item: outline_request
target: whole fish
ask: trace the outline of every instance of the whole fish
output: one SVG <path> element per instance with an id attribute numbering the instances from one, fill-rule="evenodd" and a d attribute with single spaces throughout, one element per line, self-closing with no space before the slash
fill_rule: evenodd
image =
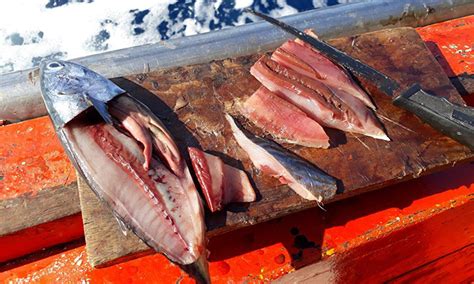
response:
<path id="1" fill-rule="evenodd" d="M 56 60 L 42 62 L 40 69 L 41 91 L 44 100 L 59 137 L 70 159 L 98 197 L 113 211 L 114 215 L 148 245 L 165 256 L 195 277 L 198 282 L 209 283 L 209 277 L 205 243 L 205 227 L 202 203 L 187 166 L 169 132 L 157 117 L 144 105 L 129 95 L 122 89 L 106 78 L 80 65 L 70 62 Z"/>

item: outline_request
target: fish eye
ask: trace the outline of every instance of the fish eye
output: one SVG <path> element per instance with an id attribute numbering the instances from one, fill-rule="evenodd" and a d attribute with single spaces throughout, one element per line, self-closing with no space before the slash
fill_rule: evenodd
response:
<path id="1" fill-rule="evenodd" d="M 61 63 L 57 62 L 52 62 L 47 65 L 48 69 L 60 69 L 64 66 Z"/>

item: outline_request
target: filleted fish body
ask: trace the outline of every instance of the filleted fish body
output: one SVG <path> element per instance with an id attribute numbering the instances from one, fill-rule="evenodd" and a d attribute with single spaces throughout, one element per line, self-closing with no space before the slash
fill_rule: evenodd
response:
<path id="1" fill-rule="evenodd" d="M 148 245 L 188 271 L 193 273 L 199 282 L 209 282 L 205 243 L 205 227 L 202 203 L 189 171 L 171 135 L 159 119 L 145 106 L 107 79 L 84 67 L 73 63 L 62 61 L 42 62 L 40 71 L 42 94 L 56 128 L 59 137 L 73 163 L 99 198 L 111 209 L 114 215 Z M 67 113 L 68 107 L 72 107 L 71 113 Z"/>

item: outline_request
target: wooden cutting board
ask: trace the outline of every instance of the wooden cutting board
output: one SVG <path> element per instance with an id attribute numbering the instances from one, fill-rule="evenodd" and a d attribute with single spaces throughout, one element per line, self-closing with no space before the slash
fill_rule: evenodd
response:
<path id="1" fill-rule="evenodd" d="M 209 236 L 218 234 L 265 221 L 315 206 L 317 203 L 304 200 L 287 187 L 280 184 L 277 180 L 259 173 L 252 165 L 244 151 L 237 145 L 223 116 L 224 111 L 237 115 L 233 101 L 250 95 L 261 85 L 249 74 L 249 69 L 262 54 L 217 61 L 211 63 L 164 70 L 117 79 L 116 83 L 133 95 L 143 100 L 163 121 L 174 136 L 184 154 L 187 146 L 196 146 L 222 157 L 225 162 L 244 170 L 250 175 L 258 193 L 258 201 L 250 204 L 232 204 L 224 211 L 213 214 L 206 212 L 206 220 Z M 362 81 L 362 86 L 367 89 L 378 107 L 378 114 L 392 141 L 387 142 L 330 130 L 330 136 L 335 139 L 337 145 L 329 149 L 317 149 L 283 145 L 340 180 L 340 191 L 331 202 L 407 180 L 460 163 L 473 160 L 473 154 L 468 148 L 437 132 L 412 115 L 393 106 L 390 99 L 373 88 L 369 83 Z M 332 40 L 330 43 L 395 79 L 405 88 L 418 81 L 426 91 L 445 98 L 457 103 L 463 103 L 462 99 L 414 29 L 408 28 L 399 28 Z M 80 192 L 88 255 L 93 266 L 103 266 L 125 257 L 132 257 L 136 254 L 149 252 L 148 248 L 130 232 L 125 238 L 107 208 L 100 204 L 90 190 L 82 183 Z M 244 120 L 239 118 L 248 130 L 258 134 L 263 133 Z"/>

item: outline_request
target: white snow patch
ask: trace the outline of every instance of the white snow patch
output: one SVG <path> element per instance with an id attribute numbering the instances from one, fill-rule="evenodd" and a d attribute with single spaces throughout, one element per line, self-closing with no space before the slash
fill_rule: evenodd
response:
<path id="1" fill-rule="evenodd" d="M 229 3 L 233 3 L 231 10 L 237 10 L 254 5 L 259 2 L 260 7 L 270 7 L 269 0 L 238 0 L 231 2 L 227 0 L 196 0 L 185 9 L 180 10 L 180 15 L 186 13 L 195 13 L 192 17 L 181 17 L 177 19 L 171 19 L 169 15 L 169 5 L 176 5 L 179 0 L 162 0 L 158 1 L 148 0 L 121 1 L 111 0 L 98 0 L 88 3 L 90 0 L 79 2 L 73 0 L 69 3 L 58 7 L 46 8 L 47 0 L 5 0 L 0 3 L 0 73 L 29 68 L 38 64 L 43 57 L 54 57 L 64 59 L 76 58 L 102 52 L 162 41 L 158 27 L 166 26 L 167 30 L 165 38 L 187 36 L 210 31 L 212 23 L 223 28 L 229 26 L 245 24 L 246 19 L 256 19 L 245 13 L 238 16 L 231 22 L 224 23 L 217 16 L 218 11 L 229 11 Z M 289 5 L 286 0 L 271 0 L 279 6 L 268 12 L 271 16 L 276 17 L 297 13 L 296 9 Z M 143 23 L 133 23 L 136 14 L 146 10 L 150 10 L 143 18 Z M 325 6 L 327 0 L 307 0 L 309 4 L 319 7 Z M 343 2 L 351 0 L 339 0 Z"/>

